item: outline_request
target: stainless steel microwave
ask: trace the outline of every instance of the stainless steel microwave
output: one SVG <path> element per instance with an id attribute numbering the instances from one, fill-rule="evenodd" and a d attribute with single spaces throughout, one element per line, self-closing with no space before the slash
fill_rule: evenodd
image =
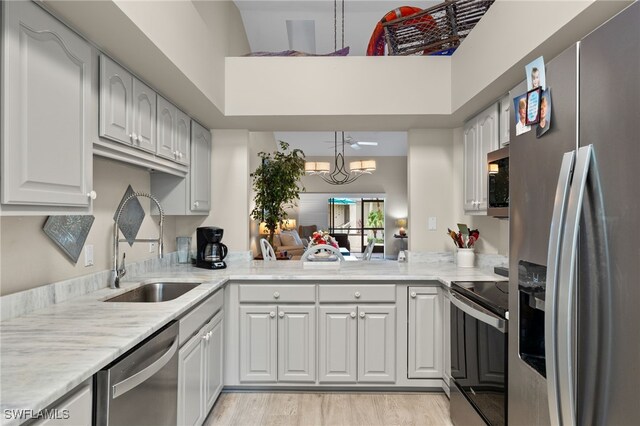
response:
<path id="1" fill-rule="evenodd" d="M 501 149 L 488 153 L 487 157 L 488 165 L 488 191 L 487 214 L 491 216 L 504 218 L 509 217 L 509 146 Z"/>

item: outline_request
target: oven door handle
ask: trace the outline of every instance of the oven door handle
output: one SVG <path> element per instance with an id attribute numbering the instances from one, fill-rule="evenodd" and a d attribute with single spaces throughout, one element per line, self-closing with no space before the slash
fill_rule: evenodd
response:
<path id="1" fill-rule="evenodd" d="M 461 298 L 454 293 L 451 293 L 451 303 L 468 315 L 496 329 L 504 334 L 507 332 L 506 323 L 505 319 L 498 316 L 474 302 L 470 300 Z"/>

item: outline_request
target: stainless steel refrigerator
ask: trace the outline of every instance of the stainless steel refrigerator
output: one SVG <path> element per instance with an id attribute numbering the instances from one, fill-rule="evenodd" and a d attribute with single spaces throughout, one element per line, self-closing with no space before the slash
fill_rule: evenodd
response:
<path id="1" fill-rule="evenodd" d="M 637 233 L 640 219 L 640 4 L 636 2 L 546 64 L 546 85 L 552 90 L 551 126 L 546 134 L 537 139 L 535 126 L 527 133 L 517 136 L 512 125 L 510 151 L 510 238 L 508 420 L 511 425 L 555 424 L 568 425 L 631 425 L 640 422 L 640 237 Z M 510 92 L 513 98 L 528 91 L 524 82 Z"/>

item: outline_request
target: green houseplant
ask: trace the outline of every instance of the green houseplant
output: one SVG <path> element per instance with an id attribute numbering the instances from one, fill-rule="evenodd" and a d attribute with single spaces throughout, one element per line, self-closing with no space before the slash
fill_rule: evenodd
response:
<path id="1" fill-rule="evenodd" d="M 265 227 L 269 232 L 269 242 L 273 245 L 273 236 L 279 224 L 287 218 L 286 208 L 291 206 L 299 197 L 299 193 L 304 190 L 300 183 L 300 179 L 305 173 L 304 151 L 297 149 L 289 150 L 289 144 L 280 140 L 280 149 L 272 153 L 261 152 L 257 154 L 263 161 L 251 175 L 253 188 L 255 192 L 255 206 L 251 213 L 251 218 L 265 223 Z"/>
<path id="2" fill-rule="evenodd" d="M 367 227 L 374 228 L 381 228 L 384 224 L 384 215 L 381 209 L 378 207 L 377 209 L 369 212 L 367 216 Z M 377 242 L 377 230 L 373 229 L 374 238 Z"/>

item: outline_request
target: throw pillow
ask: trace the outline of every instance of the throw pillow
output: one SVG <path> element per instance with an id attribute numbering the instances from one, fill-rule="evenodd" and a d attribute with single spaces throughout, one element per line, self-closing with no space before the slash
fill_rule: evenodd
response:
<path id="1" fill-rule="evenodd" d="M 280 234 L 280 241 L 283 247 L 284 246 L 294 246 L 298 245 L 295 240 L 295 239 L 292 234 L 287 233 L 283 232 L 281 233 Z"/>
<path id="2" fill-rule="evenodd" d="M 295 246 L 296 245 L 303 245 L 303 242 L 300 236 L 296 230 L 292 230 L 288 231 L 284 231 L 291 234 L 294 238 L 296 242 Z"/>

